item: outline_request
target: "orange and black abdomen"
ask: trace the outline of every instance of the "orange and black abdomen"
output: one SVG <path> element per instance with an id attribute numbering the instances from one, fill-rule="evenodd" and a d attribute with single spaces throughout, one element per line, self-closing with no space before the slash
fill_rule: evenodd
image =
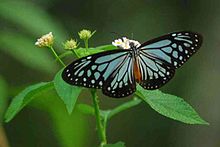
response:
<path id="1" fill-rule="evenodd" d="M 142 77 L 141 76 L 141 71 L 140 70 L 138 58 L 137 57 L 134 63 L 134 74 L 136 82 L 140 83 L 138 82 L 140 82 Z"/>

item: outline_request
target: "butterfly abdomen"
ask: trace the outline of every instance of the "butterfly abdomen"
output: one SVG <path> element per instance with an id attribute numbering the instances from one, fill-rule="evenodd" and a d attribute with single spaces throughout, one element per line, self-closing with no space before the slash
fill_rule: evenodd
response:
<path id="1" fill-rule="evenodd" d="M 138 64 L 138 60 L 135 60 L 134 65 L 134 74 L 136 82 L 138 82 L 138 84 L 141 80 L 142 79 L 140 69 Z M 137 57 L 137 59 L 138 59 L 138 58 Z"/>

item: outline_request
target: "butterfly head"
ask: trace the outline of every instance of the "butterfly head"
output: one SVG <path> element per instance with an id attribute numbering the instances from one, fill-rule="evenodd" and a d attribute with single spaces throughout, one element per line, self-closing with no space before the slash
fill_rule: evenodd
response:
<path id="1" fill-rule="evenodd" d="M 130 42 L 129 45 L 131 49 L 137 48 L 136 47 L 135 45 L 134 42 Z"/>
<path id="2" fill-rule="evenodd" d="M 130 49 L 139 47 L 141 45 L 138 41 L 127 39 L 129 38 L 123 37 L 121 38 L 123 39 L 117 39 L 112 42 L 113 45 L 122 49 Z"/>

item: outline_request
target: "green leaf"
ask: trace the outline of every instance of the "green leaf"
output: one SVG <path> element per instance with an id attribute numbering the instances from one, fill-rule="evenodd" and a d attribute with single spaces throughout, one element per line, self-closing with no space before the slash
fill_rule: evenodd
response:
<path id="1" fill-rule="evenodd" d="M 11 103 L 6 112 L 5 117 L 5 122 L 9 122 L 12 118 L 13 119 L 16 114 L 34 98 L 37 94 L 41 94 L 43 92 L 52 88 L 53 88 L 53 82 L 42 82 L 28 87 L 21 92 L 14 98 L 13 99 Z"/>
<path id="2" fill-rule="evenodd" d="M 50 51 L 43 48 L 37 48 L 34 44 L 33 40 L 23 35 L 17 33 L 7 32 L 2 32 L 1 30 L 0 35 L 0 39 L 1 49 L 8 54 L 9 54 L 25 65 L 34 69 L 35 69 L 49 73 L 53 72 L 56 67 L 54 60 L 49 54 Z"/>
<path id="3" fill-rule="evenodd" d="M 6 107 L 7 97 L 7 85 L 4 79 L 0 76 L 0 125 L 2 122 L 2 117 Z"/>
<path id="4" fill-rule="evenodd" d="M 66 106 L 68 113 L 71 114 L 73 110 L 77 99 L 81 91 L 81 88 L 76 86 L 73 86 L 68 84 L 62 79 L 61 75 L 63 70 L 60 70 L 56 75 L 54 79 L 54 85 L 57 92 L 57 93 L 61 99 L 62 99 Z"/>
<path id="5" fill-rule="evenodd" d="M 112 50 L 117 49 L 117 47 L 112 45 L 104 45 L 96 47 L 97 50 L 103 50 L 107 51 L 108 50 Z"/>
<path id="6" fill-rule="evenodd" d="M 104 46 L 100 46 L 95 48 L 79 48 L 74 50 L 76 54 L 79 58 L 87 56 L 93 54 L 99 53 L 105 51 L 116 49 L 116 47 L 112 45 L 102 45 Z"/>
<path id="7" fill-rule="evenodd" d="M 78 58 L 79 56 L 79 58 L 83 57 L 93 54 L 105 51 L 103 50 L 92 48 L 79 48 L 74 50 Z"/>
<path id="8" fill-rule="evenodd" d="M 194 109 L 186 102 L 183 99 L 173 95 L 162 93 L 161 91 L 157 90 L 151 90 L 151 91 L 143 89 L 139 84 L 137 87 L 137 95 L 138 95 L 146 102 L 156 111 L 161 114 L 167 117 L 189 124 L 204 124 L 208 125 L 208 123 L 202 119 Z"/>
<path id="9" fill-rule="evenodd" d="M 125 143 L 120 141 L 114 144 L 109 144 L 103 146 L 105 147 L 125 147 Z"/>
<path id="10" fill-rule="evenodd" d="M 78 104 L 76 107 L 79 111 L 85 114 L 95 115 L 95 112 L 94 107 L 91 106 L 86 104 Z"/>

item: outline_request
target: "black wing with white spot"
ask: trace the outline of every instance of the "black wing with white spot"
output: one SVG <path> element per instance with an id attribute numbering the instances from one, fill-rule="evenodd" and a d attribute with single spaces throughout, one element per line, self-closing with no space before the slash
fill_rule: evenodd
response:
<path id="1" fill-rule="evenodd" d="M 104 85 L 102 90 L 104 94 L 109 96 L 112 97 L 118 98 L 125 97 L 129 95 L 130 95 L 136 91 L 136 84 L 134 74 L 134 59 L 131 54 L 125 57 L 123 61 L 112 73 L 107 79 Z"/>
<path id="2" fill-rule="evenodd" d="M 139 83 L 143 88 L 151 90 L 160 88 L 162 86 L 168 82 L 174 75 L 175 73 L 175 69 L 172 65 L 157 59 L 153 58 L 145 53 L 143 53 L 139 55 L 138 59 L 138 63 L 141 75 L 141 79 L 139 82 Z"/>
<path id="3" fill-rule="evenodd" d="M 140 49 L 140 52 L 145 53 L 152 57 L 166 62 L 173 65 L 176 68 L 180 67 L 184 63 L 199 49 L 202 43 L 202 37 L 200 34 L 191 32 L 189 31 L 186 31 L 182 32 L 177 32 L 166 35 L 160 37 L 146 42 L 141 45 L 138 49 Z"/>
<path id="4" fill-rule="evenodd" d="M 120 66 L 124 59 L 130 54 L 130 50 L 126 50 L 118 49 L 119 50 L 115 50 L 98 53 L 96 54 L 81 58 L 73 62 L 65 68 L 62 74 L 62 76 L 63 80 L 72 85 L 81 86 L 91 88 L 102 88 L 105 82 L 115 69 Z"/>

